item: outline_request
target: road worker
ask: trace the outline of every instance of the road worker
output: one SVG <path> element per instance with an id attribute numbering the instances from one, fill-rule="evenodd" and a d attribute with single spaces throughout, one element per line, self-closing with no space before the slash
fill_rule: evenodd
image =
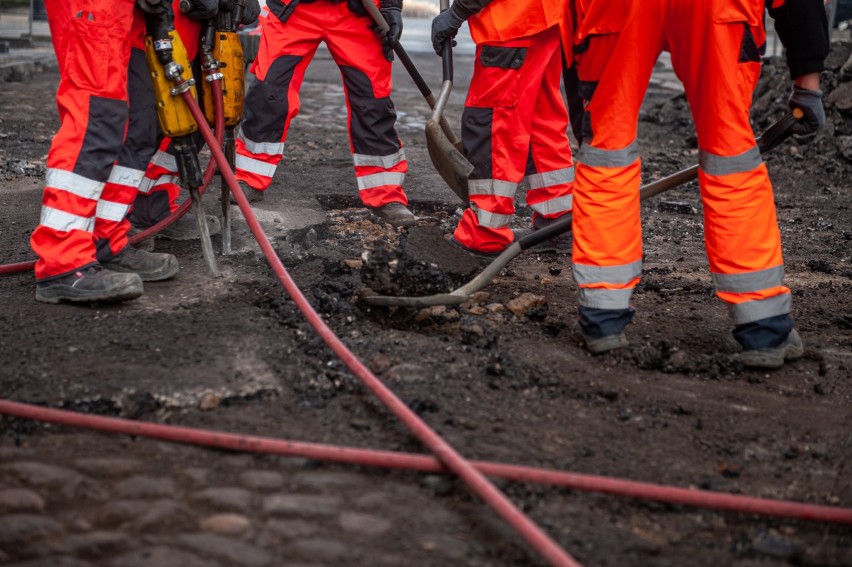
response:
<path id="1" fill-rule="evenodd" d="M 577 16 L 574 50 L 585 111 L 574 193 L 573 244 L 573 276 L 579 287 L 579 323 L 588 351 L 597 354 L 628 345 L 624 331 L 634 314 L 629 298 L 640 279 L 643 257 L 639 198 L 640 161 L 636 136 L 638 115 L 654 65 L 661 51 L 669 51 L 674 71 L 683 83 L 696 128 L 699 150 L 699 179 L 705 219 L 705 244 L 716 295 L 727 304 L 734 324 L 733 335 L 742 347 L 742 362 L 749 367 L 777 368 L 803 354 L 803 346 L 791 316 L 791 291 L 783 283 L 784 269 L 772 187 L 748 118 L 753 91 L 759 77 L 765 41 L 764 0 L 576 0 Z M 767 2 L 786 50 L 794 87 L 788 103 L 804 111 L 804 119 L 795 127 L 798 132 L 816 131 L 825 121 L 818 78 L 828 49 L 827 28 L 822 0 L 774 0 Z"/>
<path id="2" fill-rule="evenodd" d="M 128 179 L 138 179 L 137 173 L 115 164 L 121 151 L 128 119 L 127 77 L 133 25 L 142 17 L 133 0 L 46 0 L 50 29 L 60 73 L 57 101 L 61 124 L 52 141 L 47 160 L 47 171 L 40 222 L 31 236 L 31 245 L 38 257 L 35 269 L 37 300 L 49 303 L 129 300 L 143 295 L 143 281 L 157 281 L 173 277 L 180 268 L 173 255 L 148 253 L 126 245 L 129 225 L 124 219 L 136 193 L 123 191 Z M 146 9 L 157 9 L 160 0 L 137 0 Z"/>
<path id="3" fill-rule="evenodd" d="M 407 209 L 408 200 L 402 186 L 407 167 L 406 157 L 395 128 L 396 113 L 391 98 L 391 64 L 393 49 L 402 31 L 401 0 L 375 0 L 389 25 L 389 32 L 380 34 L 371 31 L 372 21 L 360 0 L 268 0 L 269 15 L 262 31 L 258 53 L 251 69 L 257 79 L 248 90 L 245 102 L 245 116 L 236 139 L 236 175 L 249 202 L 260 200 L 271 183 L 276 167 L 281 160 L 289 127 L 300 109 L 299 92 L 306 69 L 321 42 L 325 42 L 332 57 L 341 70 L 346 97 L 350 143 L 357 183 L 361 200 L 373 214 L 395 226 L 412 226 L 416 217 Z"/>
<path id="4" fill-rule="evenodd" d="M 509 226 L 514 214 L 514 197 L 519 186 L 526 191 L 526 201 L 533 211 L 533 229 L 543 228 L 572 210 L 573 160 L 567 135 L 568 115 L 560 90 L 562 63 L 560 29 L 566 10 L 566 0 L 534 0 L 530 2 L 511 0 L 455 0 L 449 9 L 435 17 L 432 26 L 432 42 L 436 53 L 441 54 L 444 42 L 454 36 L 466 20 L 476 47 L 474 70 L 462 117 L 461 139 L 466 156 L 474 167 L 468 183 L 470 202 L 454 232 L 453 239 L 461 247 L 485 259 L 503 251 L 516 238 Z"/>

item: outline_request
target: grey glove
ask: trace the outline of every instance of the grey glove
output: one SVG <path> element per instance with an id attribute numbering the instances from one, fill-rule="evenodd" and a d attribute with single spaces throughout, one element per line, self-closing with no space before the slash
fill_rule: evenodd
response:
<path id="1" fill-rule="evenodd" d="M 150 14 L 157 13 L 161 8 L 161 0 L 136 0 L 137 6 L 144 12 Z"/>
<path id="2" fill-rule="evenodd" d="M 384 56 L 389 61 L 394 61 L 394 46 L 398 43 L 403 29 L 402 8 L 402 0 L 382 0 L 380 10 L 389 27 L 388 31 L 380 34 L 383 45 Z"/>
<path id="3" fill-rule="evenodd" d="M 443 46 L 446 41 L 455 37 L 464 20 L 455 13 L 451 6 L 449 9 L 441 13 L 433 19 L 432 25 L 431 36 L 433 48 L 439 56 L 443 54 Z M 453 41 L 453 47 L 457 43 Z"/>
<path id="4" fill-rule="evenodd" d="M 369 17 L 369 15 L 361 0 L 347 0 L 347 6 L 352 13 L 358 16 Z"/>
<path id="5" fill-rule="evenodd" d="M 179 0 L 178 7 L 180 12 L 190 19 L 197 20 L 206 20 L 212 18 L 218 13 L 219 5 L 219 0 Z"/>
<path id="6" fill-rule="evenodd" d="M 794 134 L 802 135 L 813 134 L 825 126 L 826 118 L 822 98 L 823 92 L 820 90 L 809 90 L 793 84 L 793 89 L 787 105 L 792 109 L 800 108 L 804 113 L 803 118 L 796 123 L 792 129 Z"/>
<path id="7" fill-rule="evenodd" d="M 245 0 L 243 12 L 241 20 L 241 25 L 249 25 L 256 22 L 261 12 L 261 8 L 258 0 Z"/>

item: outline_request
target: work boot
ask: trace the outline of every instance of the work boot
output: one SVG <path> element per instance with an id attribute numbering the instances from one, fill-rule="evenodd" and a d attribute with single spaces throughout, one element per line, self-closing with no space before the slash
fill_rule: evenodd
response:
<path id="1" fill-rule="evenodd" d="M 596 355 L 605 353 L 609 351 L 628 346 L 629 342 L 624 333 L 613 334 L 600 337 L 593 337 L 586 334 L 580 328 L 579 332 L 585 343 L 586 348 L 591 354 Z"/>
<path id="2" fill-rule="evenodd" d="M 578 318 L 576 331 L 582 338 L 588 351 L 592 354 L 596 355 L 628 346 L 629 342 L 624 332 L 627 325 L 631 322 L 635 312 L 632 308 L 620 309 L 605 309 L 585 307 L 581 305 L 578 310 Z"/>
<path id="3" fill-rule="evenodd" d="M 416 222 L 416 217 L 405 205 L 400 202 L 392 202 L 379 207 L 367 207 L 372 214 L 384 220 L 393 226 L 402 227 L 407 227 L 414 226 Z"/>
<path id="4" fill-rule="evenodd" d="M 553 248 L 560 252 L 571 252 L 573 240 L 571 230 L 562 233 L 535 247 L 536 248 Z M 532 232 L 540 230 L 549 226 L 554 223 L 563 219 L 564 217 L 550 219 L 537 215 L 533 218 L 532 227 Z"/>
<path id="5" fill-rule="evenodd" d="M 464 251 L 474 258 L 482 265 L 487 265 L 494 261 L 503 251 L 493 252 L 485 252 L 476 250 L 468 247 L 461 243 L 452 235 L 450 242 L 457 247 Z"/>
<path id="6" fill-rule="evenodd" d="M 135 299 L 144 294 L 142 279 L 135 273 L 120 273 L 106 270 L 98 263 L 65 276 L 44 281 L 36 282 L 35 299 L 40 302 L 55 304 L 61 301 L 78 302 L 118 302 Z"/>
<path id="7" fill-rule="evenodd" d="M 132 246 L 127 246 L 110 260 L 101 262 L 104 268 L 110 271 L 136 274 L 144 281 L 162 281 L 172 277 L 179 272 L 179 265 L 175 255 L 163 253 L 152 253 L 137 249 Z"/>
<path id="8" fill-rule="evenodd" d="M 136 242 L 133 246 L 138 249 L 148 252 L 154 252 L 155 248 L 155 236 L 151 236 L 142 241 Z M 131 224 L 131 226 L 128 232 L 128 237 L 132 237 L 142 232 L 144 230 L 136 227 Z"/>
<path id="9" fill-rule="evenodd" d="M 254 188 L 250 186 L 244 182 L 239 182 L 239 185 L 243 193 L 249 203 L 263 201 L 264 197 L 264 191 L 259 190 Z M 230 196 L 230 203 L 233 204 L 238 203 L 232 193 Z"/>
<path id="10" fill-rule="evenodd" d="M 801 357 L 804 353 L 804 349 L 802 341 L 796 329 L 793 328 L 783 342 L 777 347 L 748 350 L 741 352 L 741 360 L 744 366 L 756 368 L 775 369 L 782 367 L 786 360 L 795 360 Z"/>

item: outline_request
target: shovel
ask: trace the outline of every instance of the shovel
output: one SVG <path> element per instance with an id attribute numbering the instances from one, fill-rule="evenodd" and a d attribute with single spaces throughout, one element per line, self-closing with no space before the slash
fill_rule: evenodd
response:
<path id="1" fill-rule="evenodd" d="M 400 43 L 394 44 L 394 51 L 425 99 L 433 113 L 426 126 L 427 147 L 434 167 L 449 186 L 466 204 L 469 200 L 467 181 L 470 174 L 473 170 L 473 166 L 464 156 L 461 142 L 455 134 L 443 114 L 452 86 L 452 56 L 450 39 L 445 46 L 443 58 L 443 83 L 437 99 Z M 389 26 L 374 2 L 370 0 L 362 0 L 364 7 L 382 32 L 389 31 Z M 442 11 L 448 9 L 448 1 L 442 1 Z"/>
<path id="2" fill-rule="evenodd" d="M 474 294 L 490 282 L 508 263 L 522 252 L 571 230 L 571 214 L 566 214 L 558 221 L 542 229 L 537 230 L 512 243 L 478 275 L 468 283 L 448 293 L 417 297 L 391 296 L 362 296 L 362 300 L 369 305 L 391 307 L 391 306 L 420 308 L 438 305 L 458 305 L 471 299 Z M 769 127 L 757 140 L 758 147 L 762 153 L 774 148 L 790 136 L 792 126 L 803 117 L 802 109 L 794 109 Z M 640 188 L 640 197 L 641 201 L 698 178 L 699 165 L 694 165 Z"/>

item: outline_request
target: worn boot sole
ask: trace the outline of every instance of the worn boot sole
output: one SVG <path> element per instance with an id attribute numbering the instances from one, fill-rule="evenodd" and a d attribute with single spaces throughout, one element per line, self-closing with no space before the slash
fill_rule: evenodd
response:
<path id="1" fill-rule="evenodd" d="M 77 303 L 98 302 L 122 302 L 138 298 L 144 294 L 144 290 L 141 281 L 132 281 L 118 289 L 111 290 L 107 292 L 103 291 L 79 290 L 70 286 L 49 288 L 45 289 L 36 288 L 35 299 L 41 303 L 56 304 L 64 301 Z"/>
<path id="2" fill-rule="evenodd" d="M 175 276 L 180 271 L 179 263 L 175 257 L 172 257 L 158 269 L 147 271 L 139 271 L 127 269 L 119 266 L 112 266 L 107 262 L 103 263 L 104 268 L 114 272 L 125 273 L 134 273 L 138 275 L 143 282 L 155 282 L 169 279 Z"/>
<path id="3" fill-rule="evenodd" d="M 756 368 L 775 369 L 782 367 L 785 361 L 799 359 L 804 353 L 804 347 L 800 337 L 795 329 L 793 329 L 780 347 L 747 351 L 741 353 L 741 360 L 744 366 Z"/>

